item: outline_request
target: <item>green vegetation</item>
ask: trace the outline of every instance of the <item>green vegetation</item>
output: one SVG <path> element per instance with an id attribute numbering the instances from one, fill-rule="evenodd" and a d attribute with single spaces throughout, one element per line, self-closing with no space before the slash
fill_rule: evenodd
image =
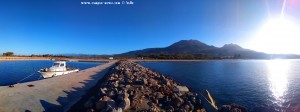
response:
<path id="1" fill-rule="evenodd" d="M 6 52 L 2 54 L 4 55 L 2 56 L 14 56 L 14 52 Z"/>
<path id="2" fill-rule="evenodd" d="M 74 58 L 74 56 L 70 56 L 58 55 L 47 54 L 37 55 L 33 54 L 29 57 L 52 57 L 65 58 Z"/>

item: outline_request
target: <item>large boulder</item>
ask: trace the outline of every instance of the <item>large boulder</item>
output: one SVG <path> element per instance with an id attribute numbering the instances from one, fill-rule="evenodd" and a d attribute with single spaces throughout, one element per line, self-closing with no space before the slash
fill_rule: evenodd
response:
<path id="1" fill-rule="evenodd" d="M 222 105 L 220 109 L 219 108 L 219 112 L 247 112 L 246 108 L 236 104 L 232 104 L 228 105 Z"/>
<path id="2" fill-rule="evenodd" d="M 96 108 L 97 110 L 101 110 L 106 108 L 106 105 L 107 101 L 111 100 L 109 97 L 105 96 L 103 96 L 103 97 L 99 99 L 99 100 L 96 104 Z"/>

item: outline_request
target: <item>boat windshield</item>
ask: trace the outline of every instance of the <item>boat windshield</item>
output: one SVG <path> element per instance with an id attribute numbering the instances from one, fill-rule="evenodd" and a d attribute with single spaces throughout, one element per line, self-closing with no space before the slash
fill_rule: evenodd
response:
<path id="1" fill-rule="evenodd" d="M 58 67 L 59 67 L 59 63 L 54 63 L 53 66 Z"/>

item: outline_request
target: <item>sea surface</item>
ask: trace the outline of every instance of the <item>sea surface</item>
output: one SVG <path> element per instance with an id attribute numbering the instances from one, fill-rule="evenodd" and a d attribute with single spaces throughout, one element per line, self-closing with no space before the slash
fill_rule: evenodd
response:
<path id="1" fill-rule="evenodd" d="M 248 111 L 259 112 L 264 112 L 283 111 L 292 112 L 290 111 L 300 112 L 300 60 L 223 60 L 221 61 L 213 61 L 191 62 L 140 62 L 140 64 L 153 70 L 168 76 L 182 84 L 186 85 L 199 93 L 204 93 L 207 89 L 216 101 L 217 106 L 235 103 L 246 107 Z"/>
<path id="2" fill-rule="evenodd" d="M 39 60 L 35 61 L 0 61 L 0 86 L 3 86 L 11 84 L 26 82 L 38 80 L 43 79 L 40 73 L 36 72 L 39 70 L 43 68 L 48 68 L 52 66 L 54 61 L 46 60 Z M 67 66 L 75 68 L 79 68 L 81 70 L 97 66 L 102 64 L 104 63 L 96 62 L 67 62 Z"/>

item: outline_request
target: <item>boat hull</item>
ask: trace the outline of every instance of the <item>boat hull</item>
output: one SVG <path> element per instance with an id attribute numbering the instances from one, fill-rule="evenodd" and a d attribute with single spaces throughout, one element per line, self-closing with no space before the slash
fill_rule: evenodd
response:
<path id="1" fill-rule="evenodd" d="M 48 78 L 58 76 L 67 74 L 75 72 L 78 72 L 80 70 L 78 69 L 72 69 L 74 70 L 60 71 L 42 71 L 42 70 L 38 72 L 42 74 L 43 78 Z"/>

